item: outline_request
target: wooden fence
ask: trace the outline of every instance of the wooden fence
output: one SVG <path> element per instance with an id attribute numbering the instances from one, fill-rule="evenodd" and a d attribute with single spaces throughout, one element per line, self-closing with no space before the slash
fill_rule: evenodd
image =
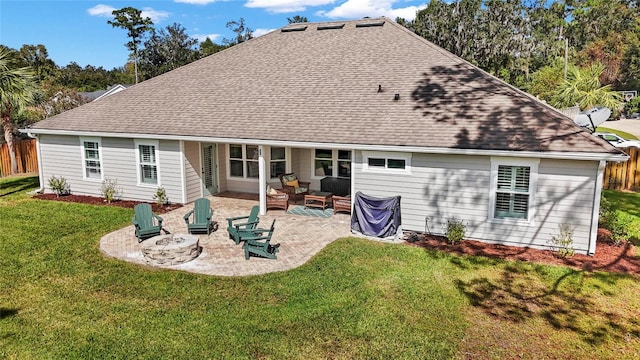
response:
<path id="1" fill-rule="evenodd" d="M 18 173 L 22 174 L 27 173 L 38 173 L 38 163 L 36 145 L 36 139 L 27 139 L 25 140 L 18 140 L 14 141 L 16 152 L 16 157 L 18 165 Z M 6 176 L 11 174 L 11 165 L 8 147 L 6 143 L 0 144 L 0 176 Z"/>
<path id="2" fill-rule="evenodd" d="M 603 188 L 610 190 L 621 190 L 640 191 L 640 148 L 635 148 L 631 147 L 621 149 L 630 156 L 629 160 L 625 162 L 608 162 L 604 172 Z"/>

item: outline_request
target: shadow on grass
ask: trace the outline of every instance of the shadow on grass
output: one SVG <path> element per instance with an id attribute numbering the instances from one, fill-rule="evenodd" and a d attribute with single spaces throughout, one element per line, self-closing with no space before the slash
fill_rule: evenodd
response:
<path id="1" fill-rule="evenodd" d="M 18 309 L 11 309 L 0 307 L 0 320 L 7 318 L 11 316 L 14 316 L 18 314 Z"/>
<path id="2" fill-rule="evenodd" d="M 37 176 L 32 176 L 28 177 L 25 177 L 13 180 L 6 180 L 0 183 L 0 197 L 9 195 L 33 188 L 37 188 L 39 185 L 39 180 Z"/>
<path id="3" fill-rule="evenodd" d="M 630 278 L 630 275 L 586 272 L 582 270 L 567 269 L 550 284 L 546 279 L 556 277 L 553 269 L 543 265 L 521 263 L 505 264 L 497 277 L 477 277 L 470 280 L 457 280 L 455 285 L 469 300 L 471 304 L 493 318 L 518 324 L 538 318 L 557 330 L 570 331 L 580 336 L 585 343 L 595 346 L 611 340 L 622 341 L 631 337 L 640 338 L 640 322 L 632 310 L 609 305 L 618 301 L 616 292 L 625 291 L 620 287 L 620 280 Z M 477 258 L 470 258 L 453 261 L 488 265 L 494 264 L 497 260 Z"/>

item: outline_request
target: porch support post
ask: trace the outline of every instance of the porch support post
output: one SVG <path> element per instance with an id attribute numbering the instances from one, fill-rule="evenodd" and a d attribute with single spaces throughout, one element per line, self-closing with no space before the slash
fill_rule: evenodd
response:
<path id="1" fill-rule="evenodd" d="M 264 153 L 264 146 L 259 144 L 258 148 L 259 158 L 258 157 L 259 171 L 259 197 L 260 215 L 266 215 L 266 177 Z"/>

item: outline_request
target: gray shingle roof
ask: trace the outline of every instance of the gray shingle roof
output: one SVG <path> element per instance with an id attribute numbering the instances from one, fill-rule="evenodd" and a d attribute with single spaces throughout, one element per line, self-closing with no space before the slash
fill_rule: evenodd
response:
<path id="1" fill-rule="evenodd" d="M 170 72 L 135 85 L 125 91 L 66 112 L 35 124 L 34 130 L 53 130 L 230 138 L 402 146 L 492 150 L 618 153 L 612 146 L 574 125 L 572 121 L 544 104 L 414 34 L 387 18 L 327 23 L 293 24 L 225 50 Z M 380 26 L 361 27 L 373 23 L 384 23 Z M 286 31 L 305 26 L 304 31 Z M 331 28 L 340 23 L 344 23 L 343 28 Z"/>

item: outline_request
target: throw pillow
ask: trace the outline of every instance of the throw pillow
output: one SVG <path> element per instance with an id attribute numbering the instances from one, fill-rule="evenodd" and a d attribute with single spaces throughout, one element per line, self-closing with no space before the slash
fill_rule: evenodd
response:
<path id="1" fill-rule="evenodd" d="M 286 183 L 288 186 L 299 187 L 299 182 L 297 179 Z"/>

